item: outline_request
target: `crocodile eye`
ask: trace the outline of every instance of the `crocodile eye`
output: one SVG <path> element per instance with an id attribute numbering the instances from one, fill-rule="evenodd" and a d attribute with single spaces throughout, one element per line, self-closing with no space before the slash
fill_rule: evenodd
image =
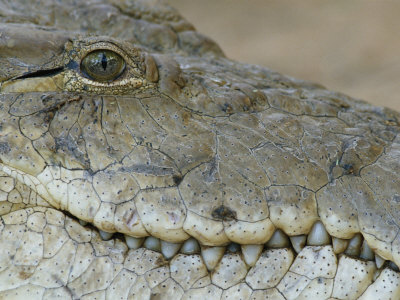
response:
<path id="1" fill-rule="evenodd" d="M 112 81 L 116 79 L 121 75 L 125 68 L 125 61 L 120 55 L 113 51 L 103 49 L 105 50 L 96 50 L 89 53 L 84 57 L 81 63 L 81 69 L 86 77 L 93 80 L 101 82 L 108 82 Z"/>

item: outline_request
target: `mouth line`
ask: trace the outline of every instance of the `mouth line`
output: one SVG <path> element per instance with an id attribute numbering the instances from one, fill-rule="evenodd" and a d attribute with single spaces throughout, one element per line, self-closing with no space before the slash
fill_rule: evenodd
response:
<path id="1" fill-rule="evenodd" d="M 386 260 L 373 251 L 363 237 L 361 233 L 356 233 L 352 239 L 341 239 L 329 235 L 321 221 L 316 221 L 308 235 L 287 236 L 279 227 L 265 244 L 242 244 L 231 242 L 221 246 L 207 246 L 203 245 L 193 237 L 188 238 L 187 240 L 180 243 L 172 243 L 150 235 L 146 237 L 134 237 L 118 232 L 111 233 L 103 231 L 99 229 L 91 223 L 83 221 L 70 214 L 69 212 L 62 211 L 69 217 L 77 222 L 82 226 L 96 231 L 103 241 L 118 240 L 124 242 L 129 249 L 134 250 L 144 248 L 156 252 L 161 253 L 166 261 L 169 261 L 179 254 L 190 255 L 200 254 L 207 263 L 207 256 L 209 252 L 215 253 L 221 259 L 224 254 L 237 254 L 243 256 L 247 264 L 251 266 L 256 262 L 264 251 L 276 249 L 291 249 L 295 254 L 295 258 L 299 255 L 303 249 L 313 247 L 321 247 L 330 246 L 337 258 L 345 255 L 354 259 L 367 262 L 368 261 L 374 262 L 377 269 L 381 270 L 385 268 L 389 268 L 396 272 L 400 272 L 399 267 L 392 261 Z M 210 266 L 208 271 L 212 271 L 214 267 Z"/>
<path id="2" fill-rule="evenodd" d="M 64 71 L 64 67 L 56 67 L 58 68 L 50 69 L 40 70 L 25 74 L 16 78 L 15 79 L 15 80 L 22 79 L 34 78 L 41 77 L 51 77 L 59 74 Z"/>
<path id="3" fill-rule="evenodd" d="M 244 242 L 228 240 L 211 244 L 204 243 L 200 234 L 200 239 L 184 230 L 186 237 L 184 238 L 180 237 L 178 241 L 167 236 L 164 241 L 162 232 L 159 232 L 155 235 L 147 229 L 138 235 L 124 230 L 120 231 L 117 227 L 113 230 L 108 231 L 107 229 L 100 228 L 94 223 L 88 220 L 84 220 L 57 204 L 56 200 L 50 201 L 52 197 L 48 199 L 39 193 L 36 189 L 32 180 L 34 177 L 25 173 L 17 175 L 15 171 L 20 172 L 16 169 L 7 167 L 3 165 L 3 170 L 7 175 L 24 184 L 29 181 L 20 179 L 26 177 L 27 179 L 31 178 L 31 184 L 26 185 L 37 193 L 54 208 L 61 212 L 84 227 L 90 228 L 94 232 L 98 232 L 98 237 L 104 241 L 112 240 L 120 240 L 130 249 L 135 250 L 141 248 L 145 248 L 162 254 L 165 260 L 169 260 L 180 253 L 188 255 L 198 254 L 202 255 L 203 251 L 213 251 L 218 253 L 221 257 L 226 253 L 239 253 L 244 257 L 248 256 L 251 261 L 256 261 L 260 256 L 262 251 L 273 249 L 281 249 L 285 248 L 290 249 L 297 255 L 306 247 L 319 247 L 330 246 L 337 258 L 344 255 L 363 261 L 374 261 L 377 268 L 380 269 L 388 267 L 395 271 L 400 271 L 397 265 L 393 260 L 382 254 L 380 245 L 371 247 L 367 241 L 370 241 L 369 233 L 364 231 L 360 232 L 355 232 L 353 236 L 345 239 L 329 234 L 321 220 L 317 219 L 306 234 L 303 233 L 298 235 L 285 233 L 283 228 L 277 224 L 273 225 L 266 241 L 252 243 L 248 241 Z M 247 230 L 247 234 L 251 235 L 253 231 Z M 249 250 L 252 254 L 250 256 L 246 255 Z M 136 218 L 140 218 L 138 214 Z M 206 226 L 205 230 L 209 230 Z"/>

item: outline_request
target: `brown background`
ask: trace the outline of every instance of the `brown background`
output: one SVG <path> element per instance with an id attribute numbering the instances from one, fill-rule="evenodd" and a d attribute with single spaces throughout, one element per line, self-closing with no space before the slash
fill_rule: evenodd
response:
<path id="1" fill-rule="evenodd" d="M 256 0 L 168 0 L 166 1 L 178 9 L 199 31 L 214 39 L 222 48 L 227 56 L 236 60 L 262 65 L 288 75 L 321 83 L 330 89 L 340 91 L 352 96 L 379 105 L 394 108 L 400 111 L 400 1 L 392 0 Z"/>

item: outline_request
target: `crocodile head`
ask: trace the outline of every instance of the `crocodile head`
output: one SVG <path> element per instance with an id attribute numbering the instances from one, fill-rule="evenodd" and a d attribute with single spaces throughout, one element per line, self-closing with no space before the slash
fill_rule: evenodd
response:
<path id="1" fill-rule="evenodd" d="M 56 298 L 165 299 L 173 295 L 183 299 L 264 299 L 268 297 L 275 299 L 357 299 L 398 298 L 400 294 L 400 240 L 399 234 L 400 165 L 399 114 L 326 90 L 321 86 L 286 77 L 266 69 L 229 60 L 213 42 L 199 34 L 170 7 L 151 1 L 117 1 L 85 3 L 51 2 L 40 8 L 22 1 L 18 5 L 2 3 L 4 14 L 0 38 L 0 204 L 1 225 L 0 248 L 0 296 L 7 298 Z"/>

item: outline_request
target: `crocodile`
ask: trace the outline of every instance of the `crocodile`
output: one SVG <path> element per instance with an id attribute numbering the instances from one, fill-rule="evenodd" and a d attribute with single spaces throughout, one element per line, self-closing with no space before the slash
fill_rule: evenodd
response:
<path id="1" fill-rule="evenodd" d="M 151 0 L 32 0 L 1 0 L 0 8 L 0 299 L 187 299 L 400 299 L 400 136 L 399 113 L 386 108 L 377 107 L 337 92 L 328 91 L 323 86 L 285 76 L 263 67 L 236 62 L 226 58 L 219 46 L 207 37 L 199 33 L 174 9 L 161 1 Z"/>

